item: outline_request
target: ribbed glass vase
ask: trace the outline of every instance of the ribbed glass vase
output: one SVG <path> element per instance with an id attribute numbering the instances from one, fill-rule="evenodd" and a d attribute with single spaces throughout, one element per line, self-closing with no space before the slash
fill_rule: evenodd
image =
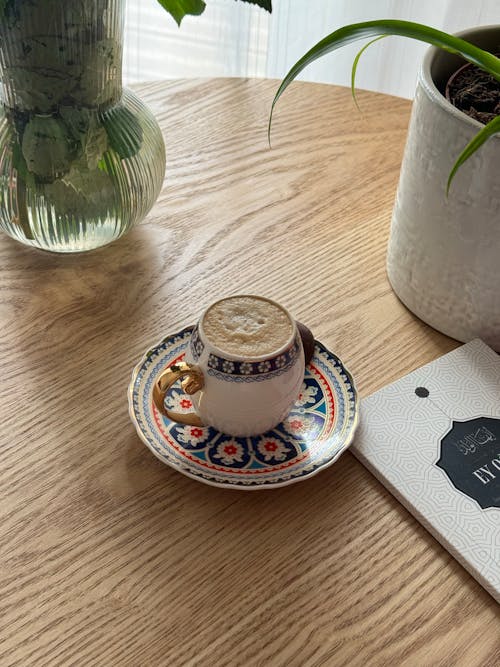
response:
<path id="1" fill-rule="evenodd" d="M 133 92 L 122 88 L 121 73 L 125 0 L 7 0 L 0 4 L 0 79 L 2 87 L 0 129 L 0 228 L 19 241 L 38 248 L 59 252 L 79 252 L 93 249 L 117 239 L 147 214 L 158 196 L 164 178 L 165 150 L 159 126 L 149 110 Z"/>

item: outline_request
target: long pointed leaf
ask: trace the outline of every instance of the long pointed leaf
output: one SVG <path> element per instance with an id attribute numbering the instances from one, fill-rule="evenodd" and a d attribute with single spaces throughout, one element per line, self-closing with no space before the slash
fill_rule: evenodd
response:
<path id="1" fill-rule="evenodd" d="M 460 55 L 468 61 L 477 65 L 500 81 L 500 59 L 460 38 L 422 24 L 412 22 L 386 19 L 366 22 L 345 26 L 335 31 L 320 41 L 295 63 L 286 75 L 280 85 L 273 100 L 269 119 L 268 132 L 268 138 L 270 134 L 273 111 L 278 100 L 289 85 L 307 65 L 326 54 L 352 42 L 362 39 L 382 35 L 395 35 L 404 36 L 420 40 L 441 48 L 449 52 Z"/>
<path id="2" fill-rule="evenodd" d="M 497 116 L 483 127 L 467 145 L 456 161 L 450 173 L 447 184 L 446 194 L 448 195 L 451 183 L 457 171 L 462 164 L 475 152 L 484 144 L 486 140 L 495 134 L 500 132 L 500 116 Z"/>
<path id="3" fill-rule="evenodd" d="M 367 43 L 363 47 L 357 54 L 353 62 L 351 73 L 351 91 L 354 102 L 358 110 L 361 111 L 357 101 L 355 87 L 355 80 L 358 64 L 361 56 L 371 45 L 389 35 L 383 35 L 379 36 Z"/>

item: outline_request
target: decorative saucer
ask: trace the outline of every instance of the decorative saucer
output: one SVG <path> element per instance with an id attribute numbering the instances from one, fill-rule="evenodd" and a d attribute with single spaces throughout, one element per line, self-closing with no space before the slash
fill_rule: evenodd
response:
<path id="1" fill-rule="evenodd" d="M 245 489 L 255 489 L 284 486 L 307 478 L 332 464 L 347 448 L 351 442 L 357 425 L 359 411 L 357 394 L 352 377 L 338 358 L 319 342 L 315 341 L 314 355 L 306 370 L 302 390 L 287 418 L 274 429 L 259 436 L 248 438 L 232 437 L 209 427 L 186 426 L 172 421 L 158 413 L 152 399 L 152 385 L 166 367 L 183 359 L 193 327 L 188 327 L 179 332 L 168 336 L 148 352 L 134 370 L 128 393 L 130 415 L 140 437 L 159 459 L 181 473 L 205 483 L 221 487 Z M 170 388 L 165 400 L 166 405 L 177 412 L 192 412 L 190 397 L 183 393 L 179 383 Z"/>

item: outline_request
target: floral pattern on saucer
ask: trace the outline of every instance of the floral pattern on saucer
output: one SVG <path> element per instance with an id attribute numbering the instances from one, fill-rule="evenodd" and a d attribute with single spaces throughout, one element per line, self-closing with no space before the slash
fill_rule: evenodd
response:
<path id="1" fill-rule="evenodd" d="M 356 390 L 352 378 L 339 359 L 316 340 L 314 356 L 306 369 L 303 386 L 295 404 L 286 419 L 273 430 L 259 436 L 248 438 L 237 438 L 221 433 L 210 427 L 188 426 L 173 422 L 159 413 L 153 403 L 151 396 L 153 383 L 166 367 L 183 359 L 191 336 L 192 326 L 167 337 L 146 354 L 134 371 L 129 389 L 129 405 L 130 415 L 140 437 L 158 458 L 180 472 L 209 484 L 225 487 L 251 489 L 281 486 L 305 479 L 333 463 L 350 444 L 358 421 L 358 406 Z M 177 412 L 192 412 L 191 400 L 176 383 L 170 390 L 165 399 L 166 406 Z"/>

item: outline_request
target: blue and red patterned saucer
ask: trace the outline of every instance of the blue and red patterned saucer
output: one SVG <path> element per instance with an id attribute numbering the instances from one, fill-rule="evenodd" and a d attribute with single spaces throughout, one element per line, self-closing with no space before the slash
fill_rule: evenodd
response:
<path id="1" fill-rule="evenodd" d="M 188 327 L 166 338 L 148 352 L 134 370 L 128 392 L 130 416 L 142 440 L 160 460 L 187 476 L 215 486 L 243 489 L 257 489 L 282 486 L 303 480 L 332 464 L 347 448 L 351 442 L 358 422 L 358 398 L 352 377 L 337 357 L 316 340 L 313 360 L 307 365 L 302 391 L 287 418 L 274 429 L 260 436 L 248 438 L 231 437 L 210 427 L 187 426 L 173 422 L 159 413 L 152 400 L 152 385 L 167 366 L 183 359 L 193 327 Z M 178 384 L 172 387 L 166 397 L 167 406 L 177 412 L 192 412 L 191 401 Z"/>

